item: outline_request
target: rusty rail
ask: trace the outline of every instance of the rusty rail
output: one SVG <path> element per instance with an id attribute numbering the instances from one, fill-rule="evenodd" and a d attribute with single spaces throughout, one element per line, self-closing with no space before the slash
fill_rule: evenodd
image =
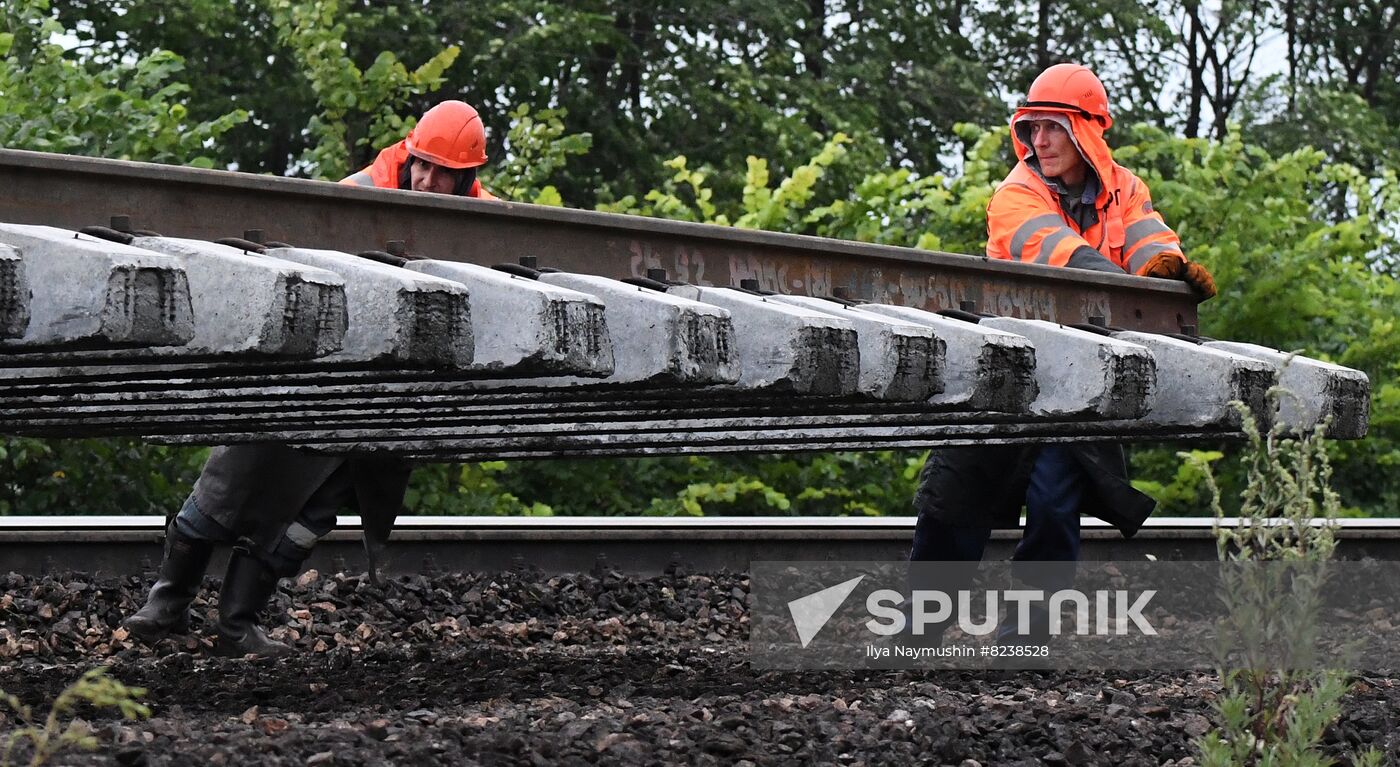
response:
<path id="1" fill-rule="evenodd" d="M 77 229 L 128 214 L 137 226 L 170 236 L 215 239 L 261 228 L 268 239 L 352 252 L 382 248 L 390 240 L 403 240 L 411 254 L 489 265 L 533 254 L 541 265 L 615 278 L 642 277 L 649 268 L 665 268 L 671 278 L 700 285 L 738 286 L 742 279 L 757 279 L 761 288 L 783 293 L 825 296 L 844 286 L 856 297 L 931 310 L 954 309 L 969 302 L 977 312 L 1078 324 L 1099 316 L 1115 327 L 1171 333 L 1197 324 L 1196 297 L 1183 283 L 1006 262 L 972 256 L 578 210 L 341 186 L 317 181 L 0 149 L 0 186 L 13 191 L 0 197 L 0 220 Z"/>

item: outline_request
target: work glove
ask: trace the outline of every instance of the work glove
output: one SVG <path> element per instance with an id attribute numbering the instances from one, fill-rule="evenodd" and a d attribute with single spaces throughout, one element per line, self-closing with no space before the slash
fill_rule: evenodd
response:
<path id="1" fill-rule="evenodd" d="M 1165 251 L 1152 257 L 1143 270 L 1139 274 L 1143 276 L 1167 279 L 1179 279 L 1184 278 L 1184 270 L 1187 264 L 1181 254 L 1171 251 Z"/>
<path id="2" fill-rule="evenodd" d="M 1207 269 L 1199 263 L 1185 261 L 1180 254 L 1168 250 L 1152 257 L 1140 274 L 1144 276 L 1171 279 L 1181 279 L 1189 284 L 1207 299 L 1215 296 L 1217 291 L 1213 278 Z"/>
<path id="3" fill-rule="evenodd" d="M 1185 263 L 1181 278 L 1193 287 L 1207 299 L 1214 297 L 1218 292 L 1212 276 L 1204 266 L 1195 262 Z"/>

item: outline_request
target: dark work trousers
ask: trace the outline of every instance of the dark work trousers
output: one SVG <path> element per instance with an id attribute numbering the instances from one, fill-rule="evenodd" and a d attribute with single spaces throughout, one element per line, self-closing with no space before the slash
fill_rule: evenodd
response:
<path id="1" fill-rule="evenodd" d="M 1091 480 L 1067 447 L 1047 445 L 1040 449 L 1032 468 L 1026 493 L 1026 520 L 1023 535 L 1012 557 L 1013 578 L 1032 588 L 1050 592 L 1069 588 L 1073 585 L 1075 564 L 1080 554 L 1080 507 Z M 920 513 L 910 556 L 911 562 L 979 562 L 991 535 L 991 528 L 953 525 L 933 519 L 932 515 Z M 976 576 L 975 566 L 964 569 L 941 570 L 939 574 L 916 569 L 911 570 L 910 587 L 914 590 L 930 589 L 951 592 L 970 588 Z M 1029 626 L 1020 627 L 1012 620 L 1004 621 L 997 630 L 998 641 L 1042 641 L 1025 638 L 1046 631 L 1049 617 L 1043 608 L 1032 607 Z M 941 636 L 945 624 L 933 628 L 933 636 Z M 1061 567 L 1047 563 L 1065 563 Z"/>
<path id="2" fill-rule="evenodd" d="M 263 561 L 282 578 L 296 575 L 318 540 L 327 535 L 336 525 L 338 511 L 350 505 L 354 497 L 353 483 L 349 465 L 342 464 L 313 492 L 292 522 L 272 531 L 264 529 L 250 536 L 256 545 L 251 554 Z M 175 525 L 183 534 L 197 539 L 226 544 L 233 544 L 239 536 L 226 522 L 200 509 L 195 494 L 191 493 L 176 518 Z"/>
<path id="3" fill-rule="evenodd" d="M 1090 480 L 1068 449 L 1059 445 L 1044 445 L 1035 460 L 1026 494 L 1026 521 L 1023 536 L 1013 555 L 1013 561 L 1042 562 L 1077 562 L 1080 554 L 1080 508 Z M 921 514 L 917 521 L 910 561 L 980 561 L 990 538 L 991 528 L 952 525 L 933 519 L 931 515 Z M 1072 581 L 1072 571 L 1067 569 L 1068 581 L 1063 575 L 1053 578 L 1052 582 L 1032 584 L 1048 588 L 1066 588 Z"/>

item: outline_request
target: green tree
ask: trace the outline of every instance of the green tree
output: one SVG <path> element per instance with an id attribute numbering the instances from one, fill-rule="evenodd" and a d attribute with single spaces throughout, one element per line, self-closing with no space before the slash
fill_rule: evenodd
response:
<path id="1" fill-rule="evenodd" d="M 305 73 L 318 102 L 318 113 L 307 122 L 306 130 L 316 141 L 301 158 L 309 176 L 335 180 L 350 174 L 354 147 L 377 149 L 403 138 L 414 124 L 415 118 L 404 119 L 400 113 L 413 97 L 435 90 L 444 82 L 444 72 L 458 56 L 459 49 L 452 45 L 442 49 L 413 71 L 409 71 L 393 52 L 381 51 L 368 68 L 361 70 L 346 52 L 344 25 L 339 0 L 269 0 L 273 21 L 280 41 L 287 45 Z"/>
<path id="2" fill-rule="evenodd" d="M 543 110 L 533 115 L 528 105 L 521 105 L 510 113 L 512 120 L 507 136 L 505 157 L 487 168 L 483 176 L 489 189 L 502 198 L 555 206 L 563 205 L 563 199 L 554 184 L 570 157 L 587 154 L 593 140 L 590 134 L 566 134 L 563 120 L 567 115 L 565 110 Z"/>
<path id="3" fill-rule="evenodd" d="M 211 149 L 218 166 L 230 166 L 246 172 L 286 174 L 309 147 L 313 138 L 302 130 L 316 112 L 316 100 L 311 85 L 286 48 L 279 41 L 265 0 L 187 0 L 177 3 L 160 0 L 53 0 L 52 16 L 63 23 L 75 43 L 73 53 L 94 66 L 105 67 L 129 58 L 146 56 L 157 50 L 174 52 L 186 61 L 180 78 L 190 89 L 182 96 L 191 120 L 213 120 L 233 107 L 247 111 L 250 119 L 227 130 Z"/>
<path id="4" fill-rule="evenodd" d="M 227 131 L 248 117 L 242 110 L 233 110 L 208 120 L 193 120 L 185 104 L 189 88 L 176 78 L 184 73 L 183 59 L 169 51 L 156 51 L 136 60 L 96 63 L 54 42 L 73 35 L 49 16 L 46 0 L 13 0 L 3 6 L 4 32 L 0 34 L 0 144 L 14 148 L 82 154 L 124 159 L 213 165 L 210 147 Z M 144 444 L 135 440 L 50 440 L 3 438 L 0 447 L 0 514 L 159 514 L 176 507 L 195 477 L 204 452 Z"/>
<path id="5" fill-rule="evenodd" d="M 1153 190 L 1155 203 L 1180 234 L 1189 257 L 1209 266 L 1222 288 L 1220 295 L 1200 307 L 1203 333 L 1303 353 L 1366 371 L 1371 379 L 1373 395 L 1371 434 L 1365 441 L 1338 443 L 1333 447 L 1338 488 L 1346 505 L 1386 514 L 1400 507 L 1400 487 L 1385 468 L 1399 461 L 1396 373 L 1400 371 L 1400 345 L 1393 333 L 1400 316 L 1393 266 L 1397 234 L 1390 225 L 1400 214 L 1400 188 L 1393 170 L 1372 177 L 1349 165 L 1329 162 L 1323 152 L 1307 147 L 1279 155 L 1245 142 L 1236 129 L 1221 142 L 1171 137 L 1155 129 L 1138 128 L 1132 144 L 1116 151 L 1118 161 L 1142 173 Z M 1337 216 L 1327 201 L 1339 198 L 1349 201 L 1345 215 Z M 1226 466 L 1222 471 L 1238 490 L 1239 472 Z"/>
<path id="6" fill-rule="evenodd" d="M 11 146 L 337 178 L 407 131 L 416 115 L 441 98 L 459 97 L 480 107 L 489 131 L 487 183 L 513 199 L 971 253 L 984 250 L 986 201 L 1014 158 L 1004 126 L 1007 106 L 1050 61 L 1081 60 L 1105 74 L 1119 120 L 1110 136 L 1120 161 L 1143 174 L 1192 255 L 1213 269 L 1225 290 L 1202 308 L 1204 332 L 1330 358 L 1368 371 L 1374 385 L 1373 437 L 1332 447 L 1342 497 L 1352 508 L 1393 511 L 1400 499 L 1394 471 L 1400 395 L 1395 380 L 1396 151 L 1395 15 L 1386 2 L 1229 4 L 1213 9 L 1111 0 L 1052 0 L 1005 3 L 781 0 L 759 8 L 731 0 L 676 2 L 504 0 L 467 4 L 435 0 L 195 0 L 177 5 L 155 0 L 12 0 L 3 7 L 0 140 Z M 424 472 L 418 508 L 444 510 L 496 487 L 526 508 L 665 510 L 707 508 L 799 510 L 805 489 L 810 509 L 837 510 L 835 487 L 902 488 L 904 457 L 869 461 L 845 455 L 601 463 L 551 478 L 546 464 Z M 163 509 L 174 503 L 199 454 L 126 443 L 6 441 L 4 509 Z M 1222 53 L 1281 26 L 1288 41 L 1289 65 L 1282 78 L 1266 79 Z M 1180 489 L 1179 464 L 1169 452 L 1137 451 L 1143 479 L 1170 494 Z M 1161 76 L 1190 51 L 1198 54 L 1199 104 Z M 110 475 L 113 487 L 94 505 L 71 480 L 87 453 L 99 457 L 86 484 Z M 1169 134 L 1208 113 L 1221 141 L 1187 140 Z M 840 503 L 894 512 L 908 503 L 871 490 Z M 1228 487 L 1239 467 L 1228 451 L 1216 465 Z M 472 507 L 518 508 L 506 500 Z"/>
<path id="7" fill-rule="evenodd" d="M 206 150 L 228 130 L 247 119 L 247 113 L 238 108 L 207 120 L 191 120 L 185 99 L 189 86 L 175 79 L 184 72 L 184 59 L 168 51 L 155 51 L 136 60 L 95 64 L 67 51 L 56 41 L 69 36 L 68 30 L 48 16 L 48 0 L 10 0 L 0 11 L 0 58 L 0 146 L 124 159 L 179 163 L 210 167 L 215 163 Z"/>

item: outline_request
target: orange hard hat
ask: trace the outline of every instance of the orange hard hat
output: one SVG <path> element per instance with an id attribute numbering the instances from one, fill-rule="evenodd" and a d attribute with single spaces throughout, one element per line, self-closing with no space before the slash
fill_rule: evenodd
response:
<path id="1" fill-rule="evenodd" d="M 1026 100 L 1019 108 L 1042 111 L 1071 112 L 1098 119 L 1105 129 L 1111 127 L 1113 121 L 1110 115 L 1106 90 L 1101 82 L 1091 70 L 1079 64 L 1062 63 L 1049 67 L 1036 78 L 1028 91 Z"/>
<path id="2" fill-rule="evenodd" d="M 478 112 L 471 106 L 459 100 L 446 100 L 429 109 L 410 132 L 406 140 L 406 148 L 412 155 L 432 163 L 452 169 L 477 167 L 486 163 L 484 126 Z"/>

